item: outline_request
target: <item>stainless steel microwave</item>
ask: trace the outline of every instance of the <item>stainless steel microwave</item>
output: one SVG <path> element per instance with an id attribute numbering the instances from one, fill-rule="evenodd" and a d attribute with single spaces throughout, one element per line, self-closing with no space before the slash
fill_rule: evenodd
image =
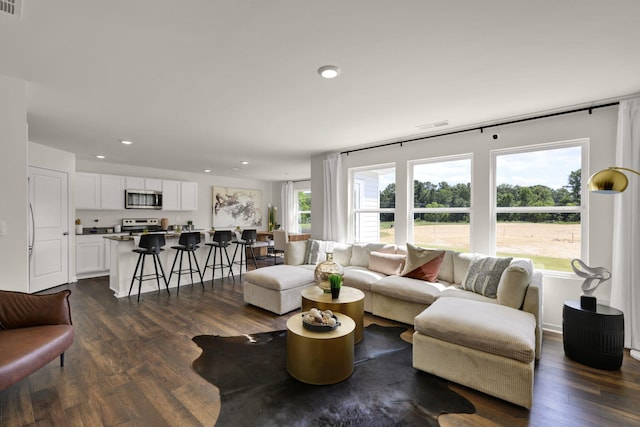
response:
<path id="1" fill-rule="evenodd" d="M 162 209 L 162 192 L 149 190 L 125 190 L 125 209 L 154 209 L 158 210 Z"/>

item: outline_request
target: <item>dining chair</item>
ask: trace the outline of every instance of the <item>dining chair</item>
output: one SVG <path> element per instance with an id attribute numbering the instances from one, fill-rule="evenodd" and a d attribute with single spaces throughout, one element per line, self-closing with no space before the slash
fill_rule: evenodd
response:
<path id="1" fill-rule="evenodd" d="M 284 255 L 288 238 L 288 231 L 280 229 L 273 231 L 273 250 L 272 254 L 274 259 L 274 266 L 277 262 L 278 254 L 281 253 Z"/>

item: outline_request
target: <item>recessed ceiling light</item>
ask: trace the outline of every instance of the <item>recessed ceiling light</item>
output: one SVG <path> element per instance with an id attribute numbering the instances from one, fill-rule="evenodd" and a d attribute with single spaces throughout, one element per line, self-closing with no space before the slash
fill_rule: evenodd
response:
<path id="1" fill-rule="evenodd" d="M 103 155 L 96 155 L 96 158 L 103 159 L 106 157 Z"/>
<path id="2" fill-rule="evenodd" d="M 128 140 L 121 140 L 120 142 L 125 145 L 129 145 L 133 144 L 133 142 Z"/>
<path id="3" fill-rule="evenodd" d="M 319 75 L 323 77 L 323 78 L 330 79 L 337 77 L 340 73 L 341 71 L 339 67 L 332 65 L 327 65 L 319 68 L 318 71 Z"/>
<path id="4" fill-rule="evenodd" d="M 205 173 L 209 173 L 212 171 L 209 169 L 205 169 L 204 171 Z"/>
<path id="5" fill-rule="evenodd" d="M 250 163 L 247 161 L 241 161 L 241 164 L 243 165 L 247 165 Z"/>

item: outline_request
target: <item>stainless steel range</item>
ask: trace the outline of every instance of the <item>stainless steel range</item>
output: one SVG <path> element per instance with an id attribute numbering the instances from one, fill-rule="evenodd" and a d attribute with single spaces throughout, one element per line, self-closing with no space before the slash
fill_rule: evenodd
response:
<path id="1" fill-rule="evenodd" d="M 141 232 L 146 230 L 152 232 L 161 231 L 160 220 L 157 218 L 127 218 L 122 220 L 122 231 L 131 233 L 136 232 Z"/>

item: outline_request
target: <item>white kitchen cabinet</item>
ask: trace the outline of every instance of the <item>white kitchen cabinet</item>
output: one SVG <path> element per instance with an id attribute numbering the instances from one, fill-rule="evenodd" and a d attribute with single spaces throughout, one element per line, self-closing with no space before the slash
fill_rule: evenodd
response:
<path id="1" fill-rule="evenodd" d="M 181 204 L 180 206 L 181 210 L 189 211 L 193 211 L 197 210 L 198 203 L 197 192 L 197 183 L 193 182 L 181 182 Z"/>
<path id="2" fill-rule="evenodd" d="M 143 190 L 145 185 L 145 179 L 141 177 L 128 177 L 127 175 L 125 185 L 126 185 L 126 189 L 135 190 Z"/>
<path id="3" fill-rule="evenodd" d="M 101 182 L 99 174 L 89 173 L 76 173 L 76 209 L 100 209 L 101 201 Z"/>
<path id="4" fill-rule="evenodd" d="M 137 177 L 126 177 L 126 189 L 143 190 L 162 191 L 162 180 L 160 179 L 147 178 Z"/>
<path id="5" fill-rule="evenodd" d="M 196 211 L 198 206 L 198 198 L 197 183 L 173 180 L 167 180 L 147 178 L 88 173 L 76 173 L 76 209 L 97 210 L 124 210 L 124 189 L 161 191 L 163 196 L 163 211 Z"/>
<path id="6" fill-rule="evenodd" d="M 158 191 L 162 191 L 162 180 L 160 179 L 155 179 L 145 178 L 144 183 L 144 189 L 147 190 Z"/>
<path id="7" fill-rule="evenodd" d="M 76 238 L 76 277 L 81 278 L 93 277 L 107 275 L 110 265 L 109 241 L 101 235 L 78 235 Z"/>
<path id="8" fill-rule="evenodd" d="M 124 200 L 125 178 L 121 176 L 111 175 L 101 175 L 101 202 L 100 209 L 120 210 L 124 209 Z"/>
<path id="9" fill-rule="evenodd" d="M 124 177 L 112 175 L 105 175 L 90 173 L 76 173 L 76 209 L 101 210 L 119 210 L 124 209 Z"/>
<path id="10" fill-rule="evenodd" d="M 162 180 L 162 186 L 163 206 L 162 210 L 167 211 L 176 211 L 180 210 L 181 200 L 180 201 L 181 187 L 181 181 L 166 180 Z"/>
<path id="11" fill-rule="evenodd" d="M 188 182 L 169 180 L 162 180 L 163 206 L 163 211 L 190 211 L 197 210 L 197 183 L 193 182 Z"/>

